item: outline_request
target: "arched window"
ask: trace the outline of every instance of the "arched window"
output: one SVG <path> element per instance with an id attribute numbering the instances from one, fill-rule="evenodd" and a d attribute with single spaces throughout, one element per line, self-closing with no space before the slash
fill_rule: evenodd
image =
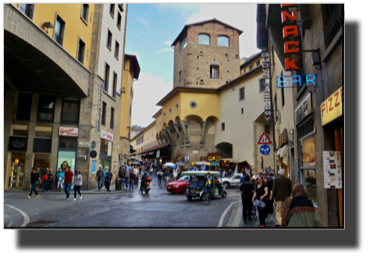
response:
<path id="1" fill-rule="evenodd" d="M 224 46 L 229 47 L 229 38 L 226 36 L 218 36 L 218 46 Z"/>
<path id="2" fill-rule="evenodd" d="M 198 44 L 201 44 L 210 45 L 210 36 L 206 34 L 199 34 L 198 37 Z"/>

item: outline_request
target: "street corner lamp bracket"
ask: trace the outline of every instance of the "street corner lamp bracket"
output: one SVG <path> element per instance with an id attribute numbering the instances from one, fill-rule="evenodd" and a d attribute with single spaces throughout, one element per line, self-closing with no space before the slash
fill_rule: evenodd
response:
<path id="1" fill-rule="evenodd" d="M 52 23 L 50 22 L 45 22 L 43 25 L 44 27 L 49 28 L 53 28 L 54 27 Z"/>
<path id="2" fill-rule="evenodd" d="M 321 70 L 322 67 L 321 62 L 320 55 L 320 51 L 319 49 L 316 49 L 312 50 L 305 50 L 302 52 L 307 53 L 311 53 L 312 66 L 314 66 L 317 70 Z"/>

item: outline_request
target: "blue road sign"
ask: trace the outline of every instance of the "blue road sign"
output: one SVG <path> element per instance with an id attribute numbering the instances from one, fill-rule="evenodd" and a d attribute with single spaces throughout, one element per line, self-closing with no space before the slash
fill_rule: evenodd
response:
<path id="1" fill-rule="evenodd" d="M 267 145 L 262 145 L 260 148 L 260 153 L 263 155 L 268 155 L 270 152 L 270 147 Z"/>

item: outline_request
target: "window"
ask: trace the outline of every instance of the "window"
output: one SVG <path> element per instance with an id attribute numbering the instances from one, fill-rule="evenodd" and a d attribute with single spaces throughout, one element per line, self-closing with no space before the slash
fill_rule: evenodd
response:
<path id="1" fill-rule="evenodd" d="M 245 98 L 244 88 L 241 88 L 239 91 L 239 101 L 246 99 Z"/>
<path id="2" fill-rule="evenodd" d="M 24 120 L 28 121 L 30 120 L 31 108 L 32 98 L 32 94 L 24 93 L 18 93 L 18 99 L 17 108 L 16 119 L 19 120 Z"/>
<path id="3" fill-rule="evenodd" d="M 117 75 L 114 71 L 113 76 L 113 93 L 112 97 L 115 98 L 116 98 L 116 94 L 117 82 Z"/>
<path id="4" fill-rule="evenodd" d="M 110 129 L 113 129 L 114 127 L 114 108 L 111 108 L 111 112 L 110 125 Z"/>
<path id="5" fill-rule="evenodd" d="M 76 98 L 64 97 L 62 101 L 61 121 L 61 123 L 70 123 L 74 124 L 79 123 L 80 98 Z"/>
<path id="6" fill-rule="evenodd" d="M 245 109 L 241 108 L 241 114 L 244 114 L 244 110 Z"/>
<path id="7" fill-rule="evenodd" d="M 115 8 L 115 4 L 110 4 L 110 13 L 113 17 L 114 16 Z"/>
<path id="8" fill-rule="evenodd" d="M 323 16 L 322 16 L 324 24 L 324 35 L 325 47 L 328 48 L 340 30 L 343 26 L 344 20 L 344 5 L 342 4 L 325 4 L 327 5 L 322 5 L 324 10 L 323 11 Z"/>
<path id="9" fill-rule="evenodd" d="M 112 154 L 112 143 L 114 142 L 106 140 L 105 139 L 101 139 L 100 154 L 101 155 L 107 156 L 111 156 Z"/>
<path id="10" fill-rule="evenodd" d="M 257 67 L 260 66 L 260 61 L 257 61 L 256 64 Z"/>
<path id="11" fill-rule="evenodd" d="M 112 35 L 111 31 L 108 30 L 107 41 L 107 46 L 109 49 L 110 51 L 111 49 L 112 39 Z"/>
<path id="12" fill-rule="evenodd" d="M 120 31 L 121 27 L 121 23 L 122 17 L 120 13 L 118 13 L 117 22 L 117 26 L 119 29 Z"/>
<path id="13" fill-rule="evenodd" d="M 180 52 L 181 51 L 187 46 L 187 36 L 185 36 L 181 41 L 180 46 L 181 44 L 180 48 Z"/>
<path id="14" fill-rule="evenodd" d="M 181 83 L 181 81 L 182 77 L 181 79 L 182 71 L 179 71 L 179 86 Z"/>
<path id="15" fill-rule="evenodd" d="M 29 19 L 33 20 L 34 8 L 34 4 L 20 4 L 20 11 L 24 13 Z"/>
<path id="16" fill-rule="evenodd" d="M 81 17 L 86 23 L 88 22 L 89 6 L 88 4 L 83 4 L 82 6 L 82 10 Z"/>
<path id="17" fill-rule="evenodd" d="M 85 51 L 86 46 L 84 42 L 79 37 L 78 48 L 77 54 L 77 58 L 83 65 L 84 61 Z"/>
<path id="18" fill-rule="evenodd" d="M 210 68 L 210 78 L 213 79 L 219 79 L 219 66 L 215 65 L 211 65 Z"/>
<path id="19" fill-rule="evenodd" d="M 109 65 L 106 62 L 105 67 L 104 83 L 104 89 L 107 93 L 108 91 L 109 79 L 110 69 Z"/>
<path id="20" fill-rule="evenodd" d="M 132 105 L 130 105 L 130 110 L 129 114 L 131 115 L 132 111 Z"/>
<path id="21" fill-rule="evenodd" d="M 54 32 L 54 40 L 62 46 L 63 46 L 64 35 L 65 29 L 65 23 L 59 15 L 57 15 L 56 20 Z"/>
<path id="22" fill-rule="evenodd" d="M 282 100 L 282 108 L 285 104 L 284 90 L 284 88 L 281 88 Z"/>
<path id="23" fill-rule="evenodd" d="M 312 136 L 299 141 L 300 163 L 299 161 L 301 181 L 304 186 L 309 199 L 316 203 L 317 203 L 317 197 L 316 174 L 316 170 L 315 147 L 315 143 L 314 136 Z"/>
<path id="24" fill-rule="evenodd" d="M 226 36 L 218 36 L 218 46 L 224 46 L 229 47 L 229 38 Z"/>
<path id="25" fill-rule="evenodd" d="M 55 96 L 43 95 L 39 95 L 38 111 L 37 120 L 40 121 L 44 121 L 53 122 L 54 116 L 54 112 L 55 106 L 54 108 L 55 102 Z"/>
<path id="26" fill-rule="evenodd" d="M 266 134 L 270 134 L 269 131 L 270 126 L 268 125 L 264 125 L 264 131 Z"/>
<path id="27" fill-rule="evenodd" d="M 221 130 L 224 131 L 225 129 L 225 123 L 222 123 L 221 126 Z"/>
<path id="28" fill-rule="evenodd" d="M 105 102 L 103 102 L 102 109 L 102 119 L 101 123 L 104 127 L 105 126 L 106 120 L 106 106 L 107 106 Z"/>
<path id="29" fill-rule="evenodd" d="M 198 44 L 201 44 L 210 45 L 210 36 L 206 34 L 199 34 L 198 37 Z"/>
<path id="30" fill-rule="evenodd" d="M 249 66 L 249 71 L 252 70 L 252 65 Z"/>
<path id="31" fill-rule="evenodd" d="M 131 96 L 133 99 L 133 88 L 131 86 Z"/>
<path id="32" fill-rule="evenodd" d="M 276 95 L 274 98 L 273 109 L 275 113 L 277 110 L 277 102 L 276 98 L 277 98 Z M 277 121 L 277 114 L 274 114 L 275 120 L 276 123 Z"/>
<path id="33" fill-rule="evenodd" d="M 265 88 L 265 84 L 264 86 L 265 82 L 265 79 L 261 79 L 260 82 L 260 93 L 263 92 L 264 92 Z"/>
<path id="34" fill-rule="evenodd" d="M 115 55 L 114 55 L 116 59 L 118 59 L 119 53 L 119 44 L 115 39 Z"/>

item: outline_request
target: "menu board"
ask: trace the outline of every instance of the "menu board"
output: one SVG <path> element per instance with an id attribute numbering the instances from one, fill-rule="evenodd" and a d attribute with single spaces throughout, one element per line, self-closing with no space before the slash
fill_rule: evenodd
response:
<path id="1" fill-rule="evenodd" d="M 323 162 L 324 184 L 324 188 L 329 189 L 342 189 L 342 179 L 341 158 L 341 152 L 339 151 L 324 151 L 323 154 Z"/>

